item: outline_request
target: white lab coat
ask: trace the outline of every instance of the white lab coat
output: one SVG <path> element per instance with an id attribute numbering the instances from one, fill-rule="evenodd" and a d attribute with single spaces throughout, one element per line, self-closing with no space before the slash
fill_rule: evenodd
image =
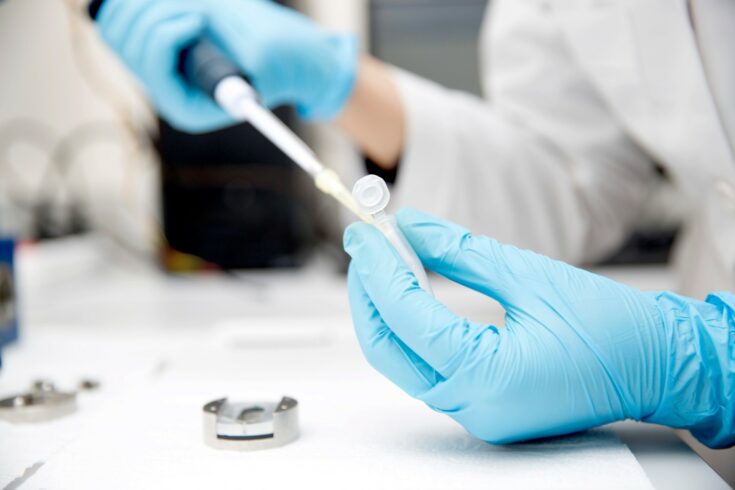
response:
<path id="1" fill-rule="evenodd" d="M 622 243 L 656 180 L 654 164 L 662 165 L 686 196 L 689 213 L 674 256 L 680 272 L 681 292 L 700 297 L 713 290 L 735 290 L 735 161 L 706 80 L 684 0 L 494 0 L 490 6 L 480 47 L 485 100 L 444 88 L 397 69 L 395 75 L 407 113 L 407 139 L 394 192 L 394 204 L 424 209 L 462 224 L 477 232 L 577 264 L 601 259 Z"/>

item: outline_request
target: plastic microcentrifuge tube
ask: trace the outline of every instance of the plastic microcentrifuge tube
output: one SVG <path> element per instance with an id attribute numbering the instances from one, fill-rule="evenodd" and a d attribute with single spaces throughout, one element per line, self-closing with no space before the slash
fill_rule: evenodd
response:
<path id="1" fill-rule="evenodd" d="M 358 205 L 364 213 L 372 216 L 373 225 L 377 227 L 394 247 L 396 251 L 416 277 L 421 288 L 433 295 L 426 273 L 421 262 L 398 226 L 394 216 L 384 211 L 390 200 L 390 193 L 384 180 L 376 175 L 367 175 L 356 182 L 353 188 L 352 194 Z"/>

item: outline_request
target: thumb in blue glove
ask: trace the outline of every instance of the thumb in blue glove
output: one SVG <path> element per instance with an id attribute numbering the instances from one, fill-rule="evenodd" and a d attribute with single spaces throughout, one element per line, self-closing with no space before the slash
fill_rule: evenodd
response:
<path id="1" fill-rule="evenodd" d="M 345 234 L 345 248 L 352 258 L 348 279 L 350 301 L 356 332 L 365 355 L 374 367 L 411 395 L 427 403 L 432 409 L 448 414 L 474 435 L 493 444 L 564 434 L 627 418 L 691 429 L 696 437 L 711 446 L 733 445 L 735 362 L 729 354 L 735 342 L 735 297 L 726 293 L 710 296 L 705 303 L 666 293 L 643 292 L 542 256 L 499 243 L 411 209 L 397 213 L 398 224 L 427 268 L 497 300 L 506 310 L 505 327 L 474 323 L 458 316 L 423 291 L 387 241 L 372 227 L 359 223 L 350 226 Z"/>

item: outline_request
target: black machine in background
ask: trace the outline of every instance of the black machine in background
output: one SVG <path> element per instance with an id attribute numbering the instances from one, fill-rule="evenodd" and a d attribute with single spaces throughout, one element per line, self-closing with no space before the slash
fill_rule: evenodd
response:
<path id="1" fill-rule="evenodd" d="M 159 138 L 156 145 L 162 164 L 162 214 L 166 248 L 163 258 L 165 267 L 175 270 L 198 269 L 213 266 L 225 269 L 287 267 L 299 265 L 315 241 L 315 216 L 303 172 L 285 155 L 249 124 L 241 124 L 214 132 L 198 135 L 180 132 L 161 120 Z M 278 109 L 277 115 L 288 124 L 292 115 L 288 109 Z M 201 264 L 196 260 L 179 260 L 182 256 L 202 259 Z"/>

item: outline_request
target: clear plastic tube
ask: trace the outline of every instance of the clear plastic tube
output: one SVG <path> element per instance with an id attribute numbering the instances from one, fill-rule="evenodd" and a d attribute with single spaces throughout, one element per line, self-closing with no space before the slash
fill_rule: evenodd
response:
<path id="1" fill-rule="evenodd" d="M 352 194 L 356 202 L 363 212 L 371 216 L 373 223 L 383 234 L 416 277 L 420 287 L 433 296 L 432 290 L 426 273 L 420 260 L 398 226 L 395 217 L 384 211 L 390 199 L 390 194 L 384 179 L 374 175 L 368 175 L 358 180 L 353 188 Z"/>

